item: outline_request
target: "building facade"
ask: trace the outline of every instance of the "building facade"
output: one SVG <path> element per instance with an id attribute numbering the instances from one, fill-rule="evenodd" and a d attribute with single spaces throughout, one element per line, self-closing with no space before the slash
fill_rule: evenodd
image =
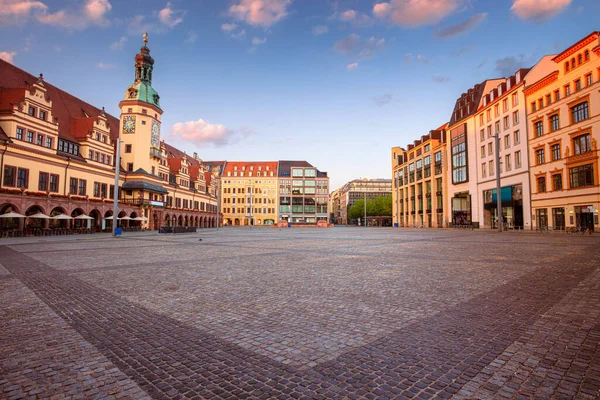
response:
<path id="1" fill-rule="evenodd" d="M 446 124 L 408 145 L 406 150 L 399 147 L 392 148 L 393 195 L 392 193 L 394 225 L 398 227 L 434 227 L 439 228 L 447 226 L 447 214 L 444 202 L 447 185 L 446 149 L 447 145 Z"/>
<path id="2" fill-rule="evenodd" d="M 478 167 L 476 176 L 477 184 L 478 207 L 473 209 L 482 228 L 496 228 L 498 221 L 497 203 L 496 162 L 500 163 L 502 213 L 505 226 L 511 229 L 531 229 L 530 193 L 528 161 L 528 150 L 526 137 L 527 129 L 527 117 L 525 96 L 523 90 L 529 69 L 521 69 L 512 76 L 502 81 L 498 86 L 483 94 L 475 120 L 475 129 L 477 133 L 474 139 L 476 146 L 475 157 Z"/>
<path id="3" fill-rule="evenodd" d="M 358 201 L 366 198 L 371 199 L 388 196 L 392 194 L 392 179 L 356 179 L 347 183 L 337 190 L 338 194 L 337 217 L 335 223 L 343 225 L 354 225 L 358 224 L 358 220 L 352 220 L 348 215 L 350 207 Z"/>
<path id="4" fill-rule="evenodd" d="M 529 144 L 529 163 L 532 192 L 532 207 L 535 226 L 562 229 L 573 227 L 599 230 L 598 211 L 600 207 L 600 186 L 598 169 L 600 132 L 600 32 L 594 32 L 550 59 L 550 63 L 539 73 L 539 79 L 529 79 L 526 83 L 525 92 L 528 110 Z"/>
<path id="5" fill-rule="evenodd" d="M 279 189 L 278 195 L 279 201 L 279 216 L 278 220 L 286 220 L 292 223 L 317 223 L 317 221 L 329 221 L 329 178 L 326 172 L 320 171 L 311 164 L 305 161 L 279 161 L 278 170 L 278 175 L 279 179 L 278 183 Z"/>
<path id="6" fill-rule="evenodd" d="M 263 225 L 271 225 L 277 221 L 278 181 L 277 170 L 278 162 L 228 162 L 224 164 L 223 173 L 221 177 L 221 210 L 223 217 L 223 225 L 236 226 Z"/>
<path id="7" fill-rule="evenodd" d="M 93 218 L 88 225 L 99 230 L 110 227 L 112 218 L 117 141 L 122 140 L 119 188 L 119 217 L 145 218 L 142 224 L 145 228 L 156 229 L 163 225 L 179 225 L 203 227 L 216 226 L 216 189 L 212 177 L 201 164 L 160 139 L 160 121 L 162 114 L 158 94 L 151 86 L 154 60 L 150 56 L 148 48 L 145 43 L 135 58 L 134 70 L 135 74 L 134 83 L 126 90 L 124 100 L 120 103 L 121 115 L 118 119 L 46 82 L 41 75 L 37 78 L 0 59 L 0 196 L 0 214 L 13 211 L 29 216 L 39 212 L 49 215 L 65 214 L 73 217 L 85 214 Z M 15 221 L 3 220 L 1 224 L 38 225 L 45 227 L 52 223 L 42 219 L 19 219 Z M 62 222 L 74 225 L 82 221 Z"/>
<path id="8" fill-rule="evenodd" d="M 449 212 L 449 226 L 471 226 L 478 228 L 480 223 L 478 210 L 480 206 L 477 181 L 477 133 L 476 114 L 484 93 L 488 93 L 502 83 L 505 79 L 495 79 L 485 81 L 476 85 L 458 98 L 447 128 L 448 136 L 447 152 L 449 161 L 448 178 L 448 194 L 446 198 L 446 205 Z"/>

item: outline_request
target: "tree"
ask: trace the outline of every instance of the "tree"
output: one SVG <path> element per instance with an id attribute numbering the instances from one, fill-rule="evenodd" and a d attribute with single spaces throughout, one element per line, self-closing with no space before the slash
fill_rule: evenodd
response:
<path id="1" fill-rule="evenodd" d="M 370 198 L 367 199 L 367 216 L 375 217 L 382 216 L 392 216 L 392 195 L 386 196 L 376 197 L 372 199 Z M 364 200 L 362 199 L 355 202 L 349 209 L 348 214 L 349 219 L 364 218 Z"/>

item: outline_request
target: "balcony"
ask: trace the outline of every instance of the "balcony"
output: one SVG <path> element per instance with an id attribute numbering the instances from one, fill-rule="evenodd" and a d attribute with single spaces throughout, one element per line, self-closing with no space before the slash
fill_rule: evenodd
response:
<path id="1" fill-rule="evenodd" d="M 150 157 L 152 158 L 156 158 L 160 159 L 164 158 L 160 149 L 154 148 L 150 148 Z"/>
<path id="2" fill-rule="evenodd" d="M 128 197 L 130 198 L 123 198 L 118 202 L 126 203 L 132 205 L 138 206 L 157 207 L 163 208 L 166 206 L 165 202 L 161 201 L 157 201 L 148 199 L 143 199 Z"/>

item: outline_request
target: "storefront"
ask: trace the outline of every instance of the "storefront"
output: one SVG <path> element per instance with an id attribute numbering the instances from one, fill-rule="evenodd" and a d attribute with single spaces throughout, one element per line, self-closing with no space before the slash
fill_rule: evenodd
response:
<path id="1" fill-rule="evenodd" d="M 472 225 L 471 212 L 471 197 L 469 192 L 463 192 L 459 193 L 456 193 L 452 200 L 452 222 L 454 226 L 468 226 Z"/>
<path id="2" fill-rule="evenodd" d="M 501 188 L 501 196 L 503 221 L 508 229 L 524 229 L 523 206 L 523 195 L 522 184 L 519 184 Z M 498 228 L 497 193 L 496 189 L 483 191 L 484 207 L 484 226 L 494 228 Z"/>

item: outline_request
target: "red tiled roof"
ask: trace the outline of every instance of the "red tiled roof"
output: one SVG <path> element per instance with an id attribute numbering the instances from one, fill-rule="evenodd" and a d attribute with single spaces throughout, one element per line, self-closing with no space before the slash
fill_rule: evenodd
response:
<path id="1" fill-rule="evenodd" d="M 11 140 L 10 139 L 9 137 L 2 128 L 0 125 L 0 140 L 7 141 Z"/>
<path id="2" fill-rule="evenodd" d="M 186 156 L 188 163 L 192 166 L 201 164 L 195 159 L 191 156 L 169 144 L 165 142 L 163 142 L 166 148 L 168 157 L 170 159 L 172 158 L 177 159 L 181 159 Z"/>
<path id="3" fill-rule="evenodd" d="M 17 104 L 24 100 L 25 96 L 25 88 L 0 88 L 0 110 L 12 110 L 14 104 Z"/>
<path id="4" fill-rule="evenodd" d="M 267 161 L 249 162 L 234 162 L 236 161 L 231 162 L 227 161 L 224 172 L 237 172 L 242 171 L 243 166 L 245 168 L 244 172 L 249 172 L 251 167 L 253 168 L 252 171 L 254 173 L 258 172 L 260 166 L 260 172 L 267 171 L 267 166 L 269 171 L 273 171 L 275 176 L 277 170 L 278 162 Z"/>
<path id="5" fill-rule="evenodd" d="M 44 81 L 48 96 L 53 101 L 52 114 L 58 119 L 59 127 L 59 136 L 67 140 L 76 141 L 75 137 L 71 132 L 71 118 L 78 118 L 97 117 L 102 111 L 86 102 Z M 0 87 L 5 88 L 25 88 L 29 85 L 32 85 L 40 79 L 28 73 L 7 62 L 0 60 Z M 115 141 L 118 137 L 119 119 L 106 113 L 106 115 L 111 137 Z M 0 97 L 5 97 L 1 93 Z"/>

